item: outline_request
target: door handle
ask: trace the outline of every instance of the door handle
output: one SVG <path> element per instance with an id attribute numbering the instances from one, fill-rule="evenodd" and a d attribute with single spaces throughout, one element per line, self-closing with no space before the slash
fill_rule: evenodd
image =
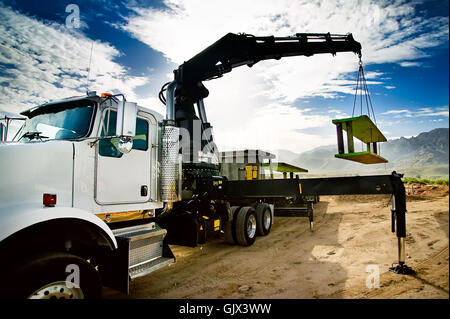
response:
<path id="1" fill-rule="evenodd" d="M 143 185 L 141 186 L 141 190 L 140 192 L 141 196 L 146 197 L 148 194 L 148 189 L 147 185 Z"/>

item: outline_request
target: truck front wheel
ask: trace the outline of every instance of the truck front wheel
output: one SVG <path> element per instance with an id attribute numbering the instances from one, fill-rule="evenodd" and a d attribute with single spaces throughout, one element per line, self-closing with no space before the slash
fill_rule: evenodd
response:
<path id="1" fill-rule="evenodd" d="M 42 254 L 28 258 L 17 264 L 13 272 L 8 278 L 7 289 L 1 293 L 3 294 L 7 291 L 6 298 L 51 299 L 95 299 L 101 297 L 101 282 L 100 277 L 97 271 L 90 263 L 79 257 L 68 253 L 53 252 Z"/>
<path id="2" fill-rule="evenodd" d="M 257 224 L 256 212 L 253 207 L 247 206 L 241 208 L 237 214 L 235 222 L 235 228 L 236 240 L 239 245 L 245 246 L 249 246 L 253 244 L 256 238 Z"/>

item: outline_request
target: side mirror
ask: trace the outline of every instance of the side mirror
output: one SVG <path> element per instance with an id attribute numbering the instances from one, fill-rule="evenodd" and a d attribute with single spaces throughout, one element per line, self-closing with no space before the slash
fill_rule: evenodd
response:
<path id="1" fill-rule="evenodd" d="M 119 101 L 118 106 L 117 119 L 116 130 L 116 134 L 119 138 L 118 147 L 119 151 L 123 153 L 127 153 L 131 151 L 133 143 L 132 137 L 136 135 L 136 130 L 137 104 L 133 102 Z"/>

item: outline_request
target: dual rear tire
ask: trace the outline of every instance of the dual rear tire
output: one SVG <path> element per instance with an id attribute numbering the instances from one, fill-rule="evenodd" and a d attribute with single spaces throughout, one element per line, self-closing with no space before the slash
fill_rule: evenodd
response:
<path id="1" fill-rule="evenodd" d="M 257 221 L 256 212 L 253 208 L 249 206 L 245 206 L 240 209 L 235 218 L 235 235 L 236 241 L 239 245 L 244 246 L 249 246 L 253 244 L 256 239 L 257 231 Z"/>
<path id="2" fill-rule="evenodd" d="M 263 203 L 256 205 L 256 209 L 250 206 L 246 206 L 242 207 L 233 205 L 232 210 L 233 219 L 225 224 L 225 230 L 224 228 L 226 242 L 233 244 L 238 244 L 242 246 L 251 246 L 255 241 L 257 235 L 266 236 L 270 231 L 272 220 L 272 216 L 269 205 Z"/>
<path id="3" fill-rule="evenodd" d="M 258 235 L 263 236 L 265 236 L 269 234 L 272 224 L 273 220 L 272 217 L 272 213 L 269 205 L 265 203 L 260 203 L 256 206 L 257 224 L 257 229 Z"/>

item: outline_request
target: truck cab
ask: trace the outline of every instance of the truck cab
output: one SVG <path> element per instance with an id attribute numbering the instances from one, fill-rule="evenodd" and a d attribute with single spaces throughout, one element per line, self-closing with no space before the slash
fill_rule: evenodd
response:
<path id="1" fill-rule="evenodd" d="M 77 97 L 45 104 L 37 108 L 23 112 L 22 115 L 30 117 L 15 136 L 12 147 L 27 149 L 39 152 L 41 157 L 40 163 L 35 163 L 38 168 L 54 161 L 55 166 L 65 166 L 72 171 L 72 183 L 65 184 L 66 192 L 56 197 L 67 205 L 89 211 L 95 214 L 102 213 L 112 213 L 124 210 L 154 210 L 161 207 L 158 197 L 157 187 L 158 183 L 157 159 L 158 155 L 158 123 L 161 119 L 160 115 L 147 109 L 139 107 L 137 112 L 136 127 L 136 135 L 132 137 L 133 141 L 132 151 L 126 154 L 119 151 L 118 147 L 119 137 L 115 136 L 116 130 L 118 100 L 107 95 L 103 97 L 95 96 Z M 55 159 L 50 151 L 45 151 L 46 147 L 58 149 L 70 157 Z M 55 180 L 60 178 L 54 173 Z"/>
<path id="2" fill-rule="evenodd" d="M 0 144 L 0 165 L 1 169 L 0 192 L 0 251 L 12 261 L 2 266 L 2 273 L 8 278 L 18 278 L 23 274 L 37 274 L 43 278 L 52 277 L 43 265 L 50 269 L 59 268 L 57 278 L 52 278 L 57 284 L 52 286 L 51 281 L 21 286 L 10 296 L 37 298 L 42 297 L 77 297 L 80 293 L 90 294 L 82 287 L 98 281 L 128 293 L 128 279 L 154 271 L 157 265 L 175 261 L 169 249 L 163 243 L 166 232 L 153 221 L 156 210 L 163 208 L 159 188 L 160 124 L 162 115 L 131 103 L 132 114 L 125 120 L 134 124 L 135 131 L 127 140 L 117 134 L 117 121 L 124 121 L 124 98 L 107 94 L 98 95 L 92 91 L 85 96 L 74 97 L 47 103 L 22 112 L 27 119 L 11 142 Z M 78 288 L 69 289 L 65 279 L 70 274 L 64 268 L 74 263 L 81 271 Z M 90 297 L 99 296 L 98 287 L 88 291 L 96 291 Z M 17 279 L 7 281 L 17 288 Z M 67 260 L 67 265 L 61 265 L 61 260 Z M 55 288 L 64 292 L 52 293 Z M 65 255 L 56 259 L 52 256 Z"/>

